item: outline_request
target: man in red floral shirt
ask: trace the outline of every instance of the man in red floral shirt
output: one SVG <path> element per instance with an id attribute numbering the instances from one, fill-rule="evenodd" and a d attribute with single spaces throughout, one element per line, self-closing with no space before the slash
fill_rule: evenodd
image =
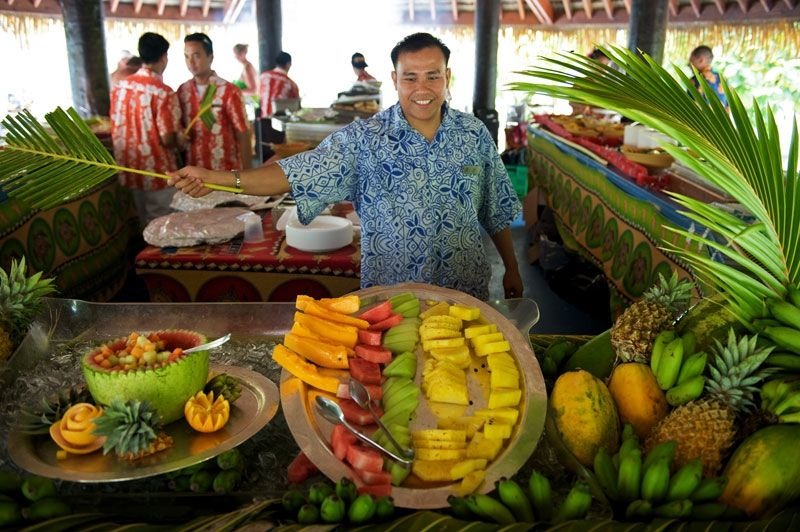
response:
<path id="1" fill-rule="evenodd" d="M 279 99 L 300 98 L 299 89 L 296 83 L 288 77 L 288 72 L 291 67 L 291 55 L 282 51 L 276 57 L 276 67 L 270 70 L 264 72 L 260 74 L 259 93 L 262 113 L 262 117 L 271 117 L 275 112 L 275 100 Z"/>
<path id="2" fill-rule="evenodd" d="M 185 48 L 184 55 L 187 67 L 193 75 L 192 79 L 183 83 L 178 89 L 178 97 L 183 115 L 184 128 L 192 124 L 188 129 L 189 143 L 186 163 L 218 170 L 238 170 L 252 167 L 252 155 L 248 122 L 246 116 L 244 100 L 240 89 L 231 83 L 219 77 L 211 68 L 213 60 L 213 45 L 209 37 L 202 33 L 193 33 L 184 38 Z M 208 125 L 198 118 L 201 103 L 210 86 L 215 86 L 210 112 L 213 119 Z"/>
<path id="3" fill-rule="evenodd" d="M 162 75 L 167 65 L 169 44 L 163 36 L 148 32 L 139 38 L 138 50 L 144 65 L 135 73 L 112 88 L 110 113 L 115 160 L 122 166 L 162 174 L 177 169 L 175 150 L 178 145 L 178 136 L 180 129 L 180 110 L 175 92 L 162 81 Z M 120 176 L 121 183 L 131 189 L 141 223 L 145 224 L 154 218 L 172 212 L 169 206 L 175 189 L 168 186 L 166 180 L 124 171 Z"/>

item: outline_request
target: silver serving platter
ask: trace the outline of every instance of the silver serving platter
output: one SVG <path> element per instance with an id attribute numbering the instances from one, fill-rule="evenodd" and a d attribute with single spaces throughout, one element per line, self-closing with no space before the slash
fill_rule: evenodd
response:
<path id="1" fill-rule="evenodd" d="M 510 343 L 522 377 L 523 398 L 520 403 L 520 417 L 512 435 L 503 450 L 487 469 L 487 475 L 479 491 L 485 493 L 494 489 L 494 482 L 503 476 L 510 477 L 524 464 L 534 451 L 543 431 L 546 409 L 546 394 L 543 376 L 530 344 L 528 332 L 538 318 L 538 307 L 529 299 L 507 300 L 490 305 L 461 292 L 422 284 L 405 283 L 391 287 L 374 287 L 355 292 L 363 299 L 382 300 L 403 292 L 413 292 L 422 301 L 444 301 L 480 308 L 482 320 L 496 325 Z M 352 469 L 334 456 L 329 443 L 332 425 L 321 417 L 314 406 L 316 395 L 327 393 L 309 386 L 283 370 L 281 381 L 281 402 L 288 425 L 299 447 L 322 473 L 334 481 L 344 476 L 360 482 Z M 412 475 L 401 486 L 393 488 L 392 495 L 396 506 L 419 509 L 447 507 L 447 497 L 453 493 L 454 483 L 425 483 Z M 474 358 L 474 363 L 468 371 L 468 386 L 473 404 L 466 408 L 463 416 L 486 406 L 485 386 L 481 388 L 488 378 L 487 368 L 480 366 L 480 359 Z M 435 428 L 435 417 L 422 395 L 422 400 L 410 428 Z M 419 382 L 423 360 L 421 348 L 417 345 L 418 365 L 417 378 Z"/>
<path id="2" fill-rule="evenodd" d="M 133 462 L 118 459 L 112 454 L 104 455 L 99 451 L 86 455 L 70 455 L 65 459 L 60 460 L 55 456 L 59 448 L 47 434 L 34 436 L 13 432 L 9 434 L 8 446 L 9 456 L 20 467 L 34 474 L 64 480 L 87 483 L 132 480 L 171 472 L 209 459 L 244 442 L 260 430 L 271 420 L 278 410 L 279 396 L 278 388 L 271 380 L 257 372 L 240 367 L 217 365 L 211 367 L 211 374 L 226 373 L 242 380 L 242 394 L 231 407 L 229 422 L 221 430 L 211 433 L 200 433 L 193 430 L 185 420 L 180 419 L 164 427 L 164 432 L 174 440 L 174 445 L 166 450 Z"/>

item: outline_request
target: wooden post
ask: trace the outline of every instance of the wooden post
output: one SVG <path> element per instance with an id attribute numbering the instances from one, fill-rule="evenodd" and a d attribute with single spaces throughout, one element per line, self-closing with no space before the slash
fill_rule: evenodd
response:
<path id="1" fill-rule="evenodd" d="M 275 67 L 275 59 L 277 55 L 282 49 L 282 25 L 281 0 L 256 0 L 256 18 L 258 35 L 259 57 L 259 72 L 263 72 L 271 69 Z"/>
<path id="2" fill-rule="evenodd" d="M 476 61 L 473 103 L 473 112 L 487 127 L 493 139 L 497 144 L 499 125 L 498 114 L 495 108 L 497 64 L 498 37 L 501 8 L 500 0 L 484 0 L 476 2 L 475 13 Z"/>
<path id="3" fill-rule="evenodd" d="M 631 9 L 630 18 L 628 48 L 633 51 L 641 50 L 651 56 L 656 63 L 662 63 L 668 17 L 668 0 L 633 0 Z"/>
<path id="4" fill-rule="evenodd" d="M 85 117 L 94 115 L 108 116 L 110 103 L 109 96 L 109 76 L 105 45 L 103 8 L 101 0 L 60 0 L 63 12 L 73 103 L 79 114 Z"/>

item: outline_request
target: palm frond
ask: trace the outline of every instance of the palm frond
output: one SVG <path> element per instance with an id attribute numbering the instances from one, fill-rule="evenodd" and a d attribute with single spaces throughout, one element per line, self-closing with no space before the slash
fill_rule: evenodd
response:
<path id="1" fill-rule="evenodd" d="M 681 248 L 670 245 L 664 248 L 689 262 L 698 276 L 722 294 L 745 322 L 762 314 L 765 297 L 784 297 L 788 284 L 800 282 L 800 183 L 798 177 L 798 131 L 795 121 L 785 170 L 782 166 L 778 128 L 771 110 L 753 103 L 755 119 L 751 121 L 739 96 L 723 84 L 730 108 L 728 113 L 716 97 L 703 98 L 712 91 L 702 76 L 698 76 L 701 86 L 699 91 L 687 76 L 676 68 L 674 76 L 647 56 L 640 56 L 622 47 L 610 46 L 603 49 L 620 70 L 599 63 L 582 55 L 562 53 L 545 59 L 545 66 L 517 73 L 535 80 L 511 83 L 510 89 L 549 95 L 617 111 L 678 141 L 683 147 L 666 144 L 662 147 L 678 161 L 728 193 L 752 214 L 756 222 L 749 225 L 716 206 L 706 204 L 678 194 L 671 194 L 679 205 L 686 209 L 685 215 L 702 228 L 708 228 L 716 237 L 694 232 L 672 229 L 694 245 Z M 727 262 L 712 260 L 706 252 L 710 249 L 727 258 Z"/>
<path id="2" fill-rule="evenodd" d="M 18 199 L 32 209 L 49 209 L 79 196 L 121 171 L 140 174 L 161 179 L 169 179 L 168 175 L 119 166 L 111 155 L 73 108 L 65 110 L 59 108 L 45 115 L 45 119 L 52 130 L 54 137 L 27 111 L 8 116 L 1 122 L 7 130 L 6 145 L 0 152 L 0 185 L 10 197 Z M 235 188 L 212 185 L 205 185 L 211 188 L 233 192 L 242 192 Z"/>
<path id="3" fill-rule="evenodd" d="M 206 127 L 209 131 L 216 122 L 216 118 L 211 110 L 213 105 L 213 99 L 216 93 L 217 85 L 213 83 L 209 83 L 199 106 L 197 115 L 192 118 L 184 130 L 184 135 L 187 136 L 191 130 L 192 126 L 200 119 Z"/>

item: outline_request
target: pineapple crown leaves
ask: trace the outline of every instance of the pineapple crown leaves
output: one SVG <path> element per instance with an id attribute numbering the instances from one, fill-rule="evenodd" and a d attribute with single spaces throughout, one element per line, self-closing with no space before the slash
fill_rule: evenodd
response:
<path id="1" fill-rule="evenodd" d="M 658 282 L 648 289 L 643 296 L 646 300 L 664 305 L 674 313 L 677 313 L 684 310 L 688 307 L 691 297 L 692 283 L 685 279 L 679 279 L 677 273 L 673 271 L 669 279 L 665 278 L 663 274 L 659 273 L 659 278 Z"/>
<path id="2" fill-rule="evenodd" d="M 107 438 L 102 450 L 105 455 L 113 449 L 118 456 L 128 453 L 136 454 L 147 449 L 150 444 L 157 439 L 157 433 L 161 426 L 161 419 L 157 412 L 150 407 L 148 403 L 136 400 L 128 401 L 114 400 L 95 421 L 96 429 L 92 432 L 97 436 L 103 436 Z"/>
<path id="3" fill-rule="evenodd" d="M 668 227 L 690 245 L 682 246 L 666 243 L 664 249 L 684 259 L 692 268 L 699 281 L 722 295 L 744 325 L 761 314 L 764 300 L 769 297 L 784 298 L 788 284 L 800 282 L 800 241 L 797 236 L 800 225 L 800 180 L 798 176 L 798 128 L 795 120 L 787 157 L 787 166 L 783 168 L 778 128 L 771 109 L 752 104 L 752 120 L 737 94 L 724 84 L 724 89 L 730 105 L 729 114 L 716 98 L 704 98 L 688 77 L 676 67 L 674 76 L 645 54 L 641 55 L 618 46 L 601 47 L 620 70 L 574 53 L 563 53 L 544 59 L 545 65 L 517 73 L 536 80 L 511 83 L 511 89 L 559 97 L 617 111 L 674 139 L 689 150 L 668 143 L 661 147 L 678 161 L 728 193 L 756 218 L 753 223 L 745 222 L 719 208 L 678 194 L 669 194 L 684 209 L 683 213 L 697 225 L 710 230 L 716 236 L 708 237 L 703 230 L 694 232 Z M 726 262 L 710 259 L 708 250 L 721 254 Z"/>
<path id="4" fill-rule="evenodd" d="M 710 377 L 706 384 L 706 390 L 710 396 L 716 397 L 729 405 L 736 413 L 752 410 L 755 406 L 753 398 L 758 391 L 758 384 L 776 370 L 772 368 L 760 368 L 763 363 L 775 347 L 769 346 L 758 347 L 758 335 L 749 336 L 744 335 L 737 339 L 734 329 L 730 328 L 728 334 L 727 343 L 723 344 L 715 338 L 716 350 L 715 355 L 708 367 Z"/>
<path id="5" fill-rule="evenodd" d="M 42 303 L 41 298 L 50 295 L 56 291 L 53 278 L 42 279 L 42 272 L 38 272 L 28 277 L 25 259 L 23 256 L 19 261 L 13 260 L 8 274 L 0 267 L 0 321 L 8 323 L 13 337 L 15 341 L 26 332 L 29 325 L 40 309 Z"/>

